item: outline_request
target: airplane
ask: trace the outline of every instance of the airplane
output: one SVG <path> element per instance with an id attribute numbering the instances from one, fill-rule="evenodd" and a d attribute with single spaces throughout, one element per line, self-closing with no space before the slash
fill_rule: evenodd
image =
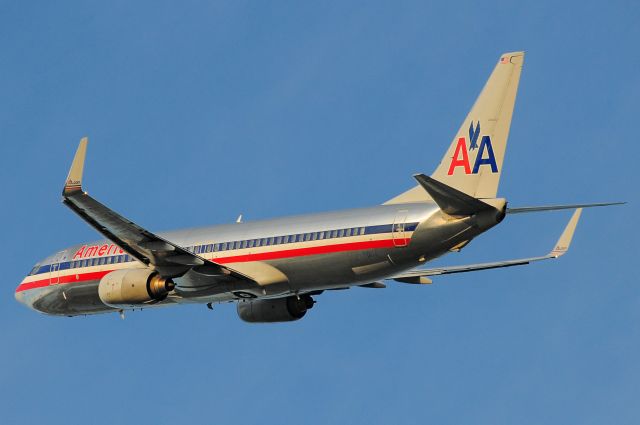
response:
<path id="1" fill-rule="evenodd" d="M 405 284 L 431 284 L 433 276 L 523 265 L 562 256 L 567 252 L 583 208 L 621 204 L 621 202 L 523 207 L 509 207 L 505 198 L 496 198 L 525 52 L 503 53 L 480 94 L 432 175 L 415 174 L 416 186 L 377 206 L 340 211 L 228 224 L 159 233 L 153 233 L 119 214 L 89 195 L 83 188 L 83 172 L 88 140 L 84 138 L 80 141 L 63 189 L 63 203 L 106 238 L 69 247 L 38 262 L 15 290 L 16 300 L 35 310 L 49 315 L 74 316 L 115 312 L 124 317 L 124 311 L 182 304 L 205 303 L 209 309 L 215 304 L 234 302 L 240 319 L 252 323 L 285 322 L 301 319 L 324 291 L 355 287 L 386 288 L 385 280 Z M 424 264 L 447 253 L 460 251 L 476 237 L 500 223 L 507 215 L 565 209 L 576 210 L 549 254 L 536 257 L 450 267 L 424 268 Z"/>

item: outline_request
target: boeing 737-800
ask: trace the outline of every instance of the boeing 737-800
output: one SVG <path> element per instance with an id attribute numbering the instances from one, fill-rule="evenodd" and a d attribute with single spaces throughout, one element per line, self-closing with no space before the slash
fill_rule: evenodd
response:
<path id="1" fill-rule="evenodd" d="M 153 233 L 125 218 L 87 194 L 81 186 L 88 139 L 81 139 L 63 189 L 63 203 L 106 238 L 65 249 L 37 263 L 16 289 L 17 300 L 36 310 L 47 314 L 72 316 L 140 309 L 175 304 L 236 302 L 240 318 L 249 322 L 275 322 L 301 319 L 315 302 L 313 298 L 324 291 L 358 286 L 383 288 L 385 279 L 407 284 L 429 284 L 432 276 L 520 265 L 561 256 L 567 251 L 583 207 L 613 204 L 564 205 L 512 208 L 497 193 L 524 56 L 522 51 L 502 55 L 472 108 L 432 176 L 414 175 L 419 185 L 375 207 L 160 233 Z M 509 214 L 559 209 L 576 209 L 557 243 L 547 255 L 507 261 L 430 269 L 420 267 L 430 260 L 461 249 L 477 236 L 498 224 Z"/>

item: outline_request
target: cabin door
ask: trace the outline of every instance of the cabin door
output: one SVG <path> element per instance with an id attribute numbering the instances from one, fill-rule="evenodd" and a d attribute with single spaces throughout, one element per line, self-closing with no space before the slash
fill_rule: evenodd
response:
<path id="1" fill-rule="evenodd" d="M 394 221 L 392 225 L 392 235 L 393 243 L 394 247 L 404 247 L 408 245 L 408 241 L 405 229 L 408 212 L 407 210 L 400 210 L 396 213 Z"/>
<path id="2" fill-rule="evenodd" d="M 50 281 L 50 285 L 55 285 L 59 284 L 59 270 L 60 264 L 57 259 L 56 259 L 54 263 L 51 266 L 49 275 Z"/>

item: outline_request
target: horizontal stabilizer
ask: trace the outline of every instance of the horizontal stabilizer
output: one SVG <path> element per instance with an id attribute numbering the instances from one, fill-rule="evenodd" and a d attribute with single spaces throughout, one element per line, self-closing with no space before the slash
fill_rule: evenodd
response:
<path id="1" fill-rule="evenodd" d="M 508 267 L 528 264 L 538 261 L 557 258 L 565 254 L 568 250 L 579 219 L 582 211 L 579 207 L 572 216 L 554 247 L 548 254 L 543 256 L 503 261 L 456 266 L 447 266 L 439 268 L 427 269 L 415 269 L 388 278 L 403 283 L 420 283 L 419 278 L 424 278 L 429 276 L 458 273 L 483 270 Z"/>
<path id="2" fill-rule="evenodd" d="M 417 174 L 413 176 L 423 188 L 432 198 L 445 213 L 456 216 L 469 216 L 485 210 L 493 209 L 494 207 L 471 196 L 423 174 Z"/>
<path id="3" fill-rule="evenodd" d="M 596 207 L 618 205 L 626 204 L 626 202 L 611 202 L 609 203 L 602 203 L 580 204 L 558 205 L 539 206 L 523 207 L 507 208 L 506 213 L 508 214 L 527 213 L 534 212 L 551 211 L 568 209 Z"/>

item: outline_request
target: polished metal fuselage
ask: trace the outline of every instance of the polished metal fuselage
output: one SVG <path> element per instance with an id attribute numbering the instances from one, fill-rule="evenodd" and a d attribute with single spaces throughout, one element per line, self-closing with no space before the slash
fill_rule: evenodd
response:
<path id="1" fill-rule="evenodd" d="M 326 239 L 301 242 L 282 246 L 241 248 L 202 254 L 208 259 L 242 271 L 252 267 L 282 274 L 285 278 L 262 285 L 250 284 L 242 281 L 198 287 L 197 283 L 207 278 L 194 272 L 175 278 L 177 289 L 163 302 L 143 306 L 146 308 L 177 303 L 215 303 L 236 301 L 246 297 L 279 297 L 354 286 L 382 280 L 431 260 L 468 241 L 499 222 L 490 220 L 479 220 L 475 217 L 454 218 L 443 213 L 436 204 L 428 202 L 385 205 L 372 207 L 215 226 L 160 233 L 162 237 L 184 247 L 209 246 L 228 241 L 269 239 L 281 235 L 304 234 L 327 235 Z M 50 271 L 47 276 L 27 277 L 16 292 L 16 298 L 34 309 L 48 314 L 67 315 L 93 314 L 115 310 L 99 301 L 98 288 L 101 276 L 114 269 L 147 267 L 136 260 L 128 263 L 99 265 L 83 269 Z M 99 246 L 112 243 L 108 241 L 99 241 L 68 248 L 43 260 L 39 264 L 65 264 L 74 260 L 81 248 L 86 245 Z M 337 239 L 328 239 L 332 229 L 362 229 L 358 235 Z"/>

